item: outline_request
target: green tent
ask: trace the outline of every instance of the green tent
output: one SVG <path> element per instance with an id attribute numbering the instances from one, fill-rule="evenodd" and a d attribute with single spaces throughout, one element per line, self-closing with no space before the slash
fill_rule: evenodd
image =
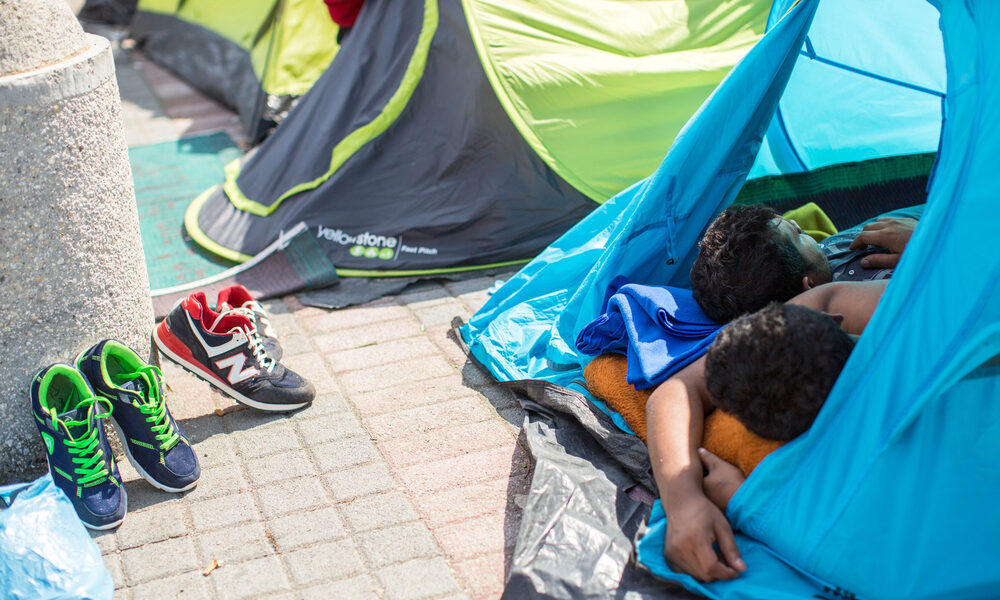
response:
<path id="1" fill-rule="evenodd" d="M 131 34 L 146 55 L 176 73 L 202 92 L 236 110 L 247 129 L 250 138 L 255 141 L 264 135 L 270 114 L 284 106 L 284 99 L 304 95 L 329 65 L 337 52 L 337 27 L 330 19 L 324 4 L 319 0 L 140 0 L 131 25 Z"/>
<path id="2" fill-rule="evenodd" d="M 345 276 L 421 275 L 525 262 L 599 204 L 655 170 L 667 144 L 731 69 L 763 34 L 769 6 L 766 0 L 648 0 L 644 2 L 554 0 L 544 3 L 515 0 L 368 0 L 347 40 L 328 69 L 265 143 L 243 162 L 230 165 L 224 185 L 205 192 L 189 208 L 185 227 L 195 241 L 214 253 L 238 261 L 246 260 L 302 221 L 312 230 L 326 257 Z"/>

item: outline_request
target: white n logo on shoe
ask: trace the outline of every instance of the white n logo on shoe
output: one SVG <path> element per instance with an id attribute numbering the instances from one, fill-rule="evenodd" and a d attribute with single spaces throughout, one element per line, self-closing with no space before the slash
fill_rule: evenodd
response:
<path id="1" fill-rule="evenodd" d="M 185 309 L 184 314 L 188 321 L 191 330 L 209 357 L 213 357 L 245 344 L 247 340 L 245 336 L 237 332 L 233 332 L 233 338 L 229 341 L 218 346 L 210 346 L 203 338 L 198 328 L 192 320 L 189 313 Z"/>
<path id="2" fill-rule="evenodd" d="M 227 378 L 230 383 L 234 385 L 253 377 L 259 373 L 258 369 L 252 366 L 243 370 L 246 360 L 246 356 L 240 352 L 227 358 L 219 360 L 215 362 L 216 367 L 220 370 L 227 367 L 230 369 Z"/>

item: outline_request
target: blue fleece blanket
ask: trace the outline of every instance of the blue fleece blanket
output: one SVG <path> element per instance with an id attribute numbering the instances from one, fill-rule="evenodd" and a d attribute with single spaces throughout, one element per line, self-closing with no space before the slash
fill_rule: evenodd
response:
<path id="1" fill-rule="evenodd" d="M 702 355 L 715 338 L 720 326 L 706 316 L 695 301 L 690 290 L 674 287 L 631 284 L 623 277 L 618 277 L 609 284 L 602 315 L 583 328 L 576 340 L 578 351 L 590 355 L 614 352 L 627 355 L 627 381 L 638 389 L 645 389 L 657 385 Z"/>

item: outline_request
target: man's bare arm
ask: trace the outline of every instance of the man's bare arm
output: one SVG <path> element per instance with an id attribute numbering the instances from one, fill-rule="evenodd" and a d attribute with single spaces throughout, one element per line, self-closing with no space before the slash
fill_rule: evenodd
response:
<path id="1" fill-rule="evenodd" d="M 830 283 L 810 289 L 791 299 L 789 303 L 801 305 L 834 315 L 843 315 L 842 329 L 851 334 L 860 335 L 868 324 L 888 284 L 888 280 L 866 282 L 848 282 Z"/>
<path id="2" fill-rule="evenodd" d="M 647 421 L 647 443 L 654 474 L 668 520 L 667 535 L 663 553 L 671 567 L 703 581 L 734 578 L 746 568 L 739 554 L 731 528 L 723 513 L 706 496 L 703 490 L 702 464 L 697 451 L 702 441 L 704 414 L 714 407 L 705 386 L 704 364 L 706 360 L 702 357 L 660 385 L 651 395 L 646 405 Z M 713 544 L 717 544 L 725 558 L 719 558 Z"/>

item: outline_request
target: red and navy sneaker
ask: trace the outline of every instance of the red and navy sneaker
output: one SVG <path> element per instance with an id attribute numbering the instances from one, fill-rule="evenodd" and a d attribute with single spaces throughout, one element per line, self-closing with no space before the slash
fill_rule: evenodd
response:
<path id="1" fill-rule="evenodd" d="M 221 314 L 225 314 L 234 311 L 239 312 L 251 318 L 261 337 L 267 354 L 276 361 L 280 361 L 282 356 L 282 349 L 269 320 L 269 316 L 260 303 L 256 301 L 244 286 L 237 284 L 224 288 L 219 291 L 215 310 Z"/>
<path id="2" fill-rule="evenodd" d="M 104 340 L 81 353 L 76 360 L 76 366 L 88 380 L 98 395 L 109 400 L 112 407 L 111 422 L 123 444 L 125 454 L 138 473 L 153 486 L 164 491 L 178 493 L 194 488 L 200 476 L 200 467 L 197 457 L 181 427 L 171 416 L 162 394 L 162 377 L 159 368 L 146 363 L 130 348 L 115 340 Z"/>
<path id="3" fill-rule="evenodd" d="M 239 312 L 230 312 L 222 315 L 209 308 L 204 292 L 196 292 L 180 302 L 153 331 L 154 342 L 163 354 L 220 389 L 239 402 L 259 410 L 279 412 L 291 411 L 308 405 L 316 395 L 313 385 L 269 356 L 252 319 Z"/>
<path id="4" fill-rule="evenodd" d="M 113 408 L 107 400 L 97 397 L 84 376 L 76 368 L 62 364 L 54 364 L 40 371 L 32 381 L 29 392 L 32 411 L 40 434 L 46 447 L 46 459 L 54 482 L 69 498 L 83 524 L 90 529 L 101 530 L 116 528 L 124 520 L 127 509 L 127 495 L 100 420 L 108 416 Z"/>

